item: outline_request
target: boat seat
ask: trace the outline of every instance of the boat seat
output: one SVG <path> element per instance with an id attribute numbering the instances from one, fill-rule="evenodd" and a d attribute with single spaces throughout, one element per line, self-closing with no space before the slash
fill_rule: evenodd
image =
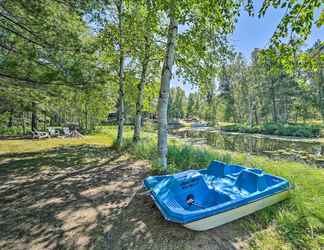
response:
<path id="1" fill-rule="evenodd" d="M 209 187 L 201 173 L 195 170 L 190 170 L 175 175 L 170 181 L 168 186 L 168 190 L 172 190 L 172 196 L 165 196 L 166 200 L 165 201 L 170 209 L 177 210 L 181 209 L 180 207 L 186 210 L 191 211 L 198 210 L 203 208 L 207 208 L 226 201 L 231 200 L 228 196 Z M 195 205 L 191 205 L 187 201 L 190 199 L 194 200 Z"/>
<path id="2" fill-rule="evenodd" d="M 191 192 L 191 190 L 207 190 L 208 188 L 207 184 L 204 179 L 202 175 L 198 171 L 194 170 L 190 170 L 174 175 L 176 176 L 175 180 L 173 184 L 173 188 L 178 191 L 183 192 Z"/>
<path id="3" fill-rule="evenodd" d="M 207 174 L 215 176 L 217 178 L 221 178 L 225 176 L 231 177 L 231 175 L 236 175 L 240 173 L 244 168 L 238 165 L 234 165 L 226 164 L 222 162 L 218 161 L 212 161 L 208 167 L 207 170 Z"/>
<path id="4" fill-rule="evenodd" d="M 262 191 L 267 188 L 267 184 L 266 179 L 262 172 L 253 171 L 246 169 L 247 170 L 242 170 L 237 179 L 234 185 L 236 187 L 240 190 L 243 190 L 249 193 L 253 193 L 258 191 Z"/>
<path id="5" fill-rule="evenodd" d="M 207 170 L 207 174 L 210 175 L 214 175 L 212 176 L 218 177 L 220 178 L 224 176 L 224 169 L 226 165 L 225 163 L 218 161 L 212 161 L 208 167 Z"/>

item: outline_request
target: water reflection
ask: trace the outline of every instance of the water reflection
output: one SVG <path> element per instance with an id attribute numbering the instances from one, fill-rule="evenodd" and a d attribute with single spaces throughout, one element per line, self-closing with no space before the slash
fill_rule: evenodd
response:
<path id="1" fill-rule="evenodd" d="M 260 137 L 248 134 L 232 133 L 217 131 L 210 131 L 206 129 L 202 130 L 196 129 L 187 129 L 183 130 L 179 129 L 170 130 L 172 134 L 182 138 L 190 138 L 192 143 L 198 142 L 200 138 L 205 143 L 219 149 L 242 152 L 248 152 L 252 154 L 265 154 L 274 157 L 287 158 L 295 160 L 300 160 L 314 163 L 320 166 L 324 166 L 324 144 L 316 142 L 311 142 L 299 141 L 267 137 Z"/>

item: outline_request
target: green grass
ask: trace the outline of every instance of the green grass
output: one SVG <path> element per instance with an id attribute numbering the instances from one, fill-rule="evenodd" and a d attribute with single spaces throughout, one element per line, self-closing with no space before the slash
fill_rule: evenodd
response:
<path id="1" fill-rule="evenodd" d="M 252 133 L 256 133 L 272 135 L 288 136 L 303 137 L 310 138 L 315 137 L 319 137 L 321 134 L 321 125 L 292 124 L 275 124 L 270 123 L 251 127 L 243 124 L 235 124 L 221 125 L 220 128 L 225 131 L 232 132 Z"/>
<path id="2" fill-rule="evenodd" d="M 324 248 L 324 170 L 307 165 L 291 161 L 277 160 L 271 160 L 267 158 L 259 156 L 248 156 L 245 154 L 233 152 L 217 151 L 209 147 L 201 148 L 186 145 L 178 141 L 170 141 L 168 156 L 169 172 L 178 172 L 186 169 L 203 168 L 207 166 L 213 159 L 260 168 L 270 173 L 287 178 L 291 183 L 295 185 L 295 189 L 291 192 L 290 199 L 280 204 L 263 210 L 242 220 L 242 227 L 247 229 L 253 233 L 250 242 L 251 249 L 319 249 Z M 139 144 L 128 146 L 128 151 L 135 157 L 141 159 L 149 159 L 152 163 L 153 174 L 161 171 L 156 150 L 156 141 L 147 138 Z"/>
<path id="3" fill-rule="evenodd" d="M 34 139 L 12 140 L 0 140 L 0 154 L 9 153 L 32 152 L 50 149 L 58 147 L 67 146 L 90 145 L 100 145 L 108 147 L 112 146 L 114 142 L 114 138 L 116 133 L 116 126 L 101 126 L 96 129 L 95 133 L 85 136 L 81 138 L 62 138 L 40 139 Z M 126 138 L 130 138 L 132 134 L 131 127 L 126 125 L 124 134 Z"/>
<path id="4" fill-rule="evenodd" d="M 101 134 L 86 136 L 83 138 L 56 138 L 46 139 L 34 140 L 30 139 L 20 140 L 0 140 L 0 154 L 7 153 L 27 152 L 31 152 L 49 149 L 57 147 L 65 146 L 82 145 L 100 145 L 111 146 L 113 142 L 112 137 L 107 135 Z"/>
<path id="5" fill-rule="evenodd" d="M 291 192 L 290 199 L 277 205 L 262 210 L 239 221 L 240 227 L 250 235 L 249 243 L 251 249 L 323 249 L 324 245 L 324 170 L 297 162 L 282 160 L 272 160 L 268 158 L 259 156 L 251 156 L 241 153 L 216 150 L 210 147 L 198 147 L 187 145 L 179 140 L 170 140 L 168 158 L 169 172 L 176 172 L 188 169 L 206 167 L 213 159 L 260 168 L 270 173 L 287 178 L 291 183 L 295 185 L 295 189 Z M 96 134 L 79 139 L 64 139 L 60 138 L 39 140 L 14 140 L 0 141 L 0 153 L 36 152 L 50 149 L 84 145 L 97 145 L 105 147 L 103 152 L 113 145 L 116 130 L 114 126 L 99 127 Z M 130 127 L 126 127 L 125 132 L 126 139 L 123 149 L 136 159 L 145 159 L 151 161 L 153 175 L 161 172 L 156 146 L 156 134 L 151 132 L 144 132 L 142 142 L 135 145 L 131 143 L 132 132 Z M 62 160 L 62 166 L 69 164 Z M 88 147 L 83 148 L 85 155 Z M 75 161 L 76 166 L 79 161 Z"/>

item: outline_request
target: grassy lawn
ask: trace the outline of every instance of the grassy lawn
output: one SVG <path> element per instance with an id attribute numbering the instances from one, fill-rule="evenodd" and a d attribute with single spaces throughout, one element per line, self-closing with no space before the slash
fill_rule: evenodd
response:
<path id="1" fill-rule="evenodd" d="M 86 249 L 90 248 L 101 249 L 251 249 L 320 249 L 324 247 L 324 170 L 303 164 L 290 161 L 275 160 L 233 152 L 217 151 L 209 147 L 200 148 L 185 145 L 180 141 L 170 140 L 169 157 L 170 172 L 175 172 L 190 168 L 204 168 L 210 161 L 215 159 L 257 167 L 286 178 L 296 186 L 288 200 L 234 222 L 206 232 L 192 232 L 176 224 L 166 222 L 148 198 L 139 195 L 132 201 L 133 193 L 140 189 L 144 177 L 160 170 L 155 149 L 155 134 L 146 133 L 143 142 L 135 146 L 126 141 L 125 151 L 119 152 L 112 149 L 115 132 L 115 127 L 102 127 L 96 134 L 77 139 L 14 140 L 0 141 L 0 249 Z M 131 129 L 126 127 L 126 138 L 131 138 Z"/>
<path id="2" fill-rule="evenodd" d="M 113 142 L 113 138 L 106 134 L 98 134 L 96 135 L 87 136 L 83 138 L 57 138 L 34 140 L 29 139 L 23 140 L 0 140 L 0 153 L 21 152 L 28 152 L 44 150 L 62 146 L 85 145 L 85 144 L 98 145 L 102 145 L 111 146 Z"/>

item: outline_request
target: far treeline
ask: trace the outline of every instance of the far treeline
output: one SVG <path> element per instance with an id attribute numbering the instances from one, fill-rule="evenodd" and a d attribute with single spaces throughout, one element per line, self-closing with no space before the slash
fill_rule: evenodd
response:
<path id="1" fill-rule="evenodd" d="M 84 132 L 90 131 L 107 119 L 109 113 L 117 113 L 118 133 L 116 143 L 119 148 L 123 145 L 123 134 L 125 121 L 134 123 L 134 143 L 140 140 L 143 113 L 158 118 L 158 147 L 162 167 L 167 167 L 167 134 L 168 118 L 199 118 L 214 124 L 224 121 L 243 124 L 249 127 L 266 123 L 282 124 L 324 119 L 323 41 L 319 41 L 306 50 L 302 48 L 314 25 L 321 27 L 324 21 L 324 16 L 320 1 L 264 0 L 260 9 L 255 9 L 253 0 L 208 1 L 142 0 L 137 1 L 123 0 L 85 0 L 81 1 L 67 0 L 2 0 L 0 7 L 0 134 L 19 134 L 34 130 L 42 130 L 49 126 L 61 126 L 74 123 Z M 285 13 L 267 48 L 257 49 L 253 52 L 251 62 L 247 62 L 232 46 L 229 39 L 242 10 L 261 19 L 270 8 L 285 9 Z M 187 97 L 181 88 L 170 89 L 171 78 L 175 75 L 185 83 L 194 86 L 196 90 Z"/>
<path id="2" fill-rule="evenodd" d="M 186 96 L 184 91 L 181 87 L 172 88 L 170 93 L 168 115 L 170 121 L 175 118 L 182 119 L 190 119 L 194 118 L 206 121 L 214 126 L 218 126 L 227 131 L 231 131 L 302 136 L 308 137 L 319 136 L 321 126 L 318 124 L 323 124 L 324 118 L 324 43 L 318 40 L 313 46 L 305 51 L 297 48 L 290 57 L 292 61 L 287 64 L 287 57 L 283 58 L 272 50 L 254 49 L 249 63 L 244 59 L 241 53 L 233 53 L 229 61 L 220 68 L 219 77 L 215 82 L 206 82 L 210 85 Z M 219 124 L 223 122 L 230 124 L 225 125 Z"/>

